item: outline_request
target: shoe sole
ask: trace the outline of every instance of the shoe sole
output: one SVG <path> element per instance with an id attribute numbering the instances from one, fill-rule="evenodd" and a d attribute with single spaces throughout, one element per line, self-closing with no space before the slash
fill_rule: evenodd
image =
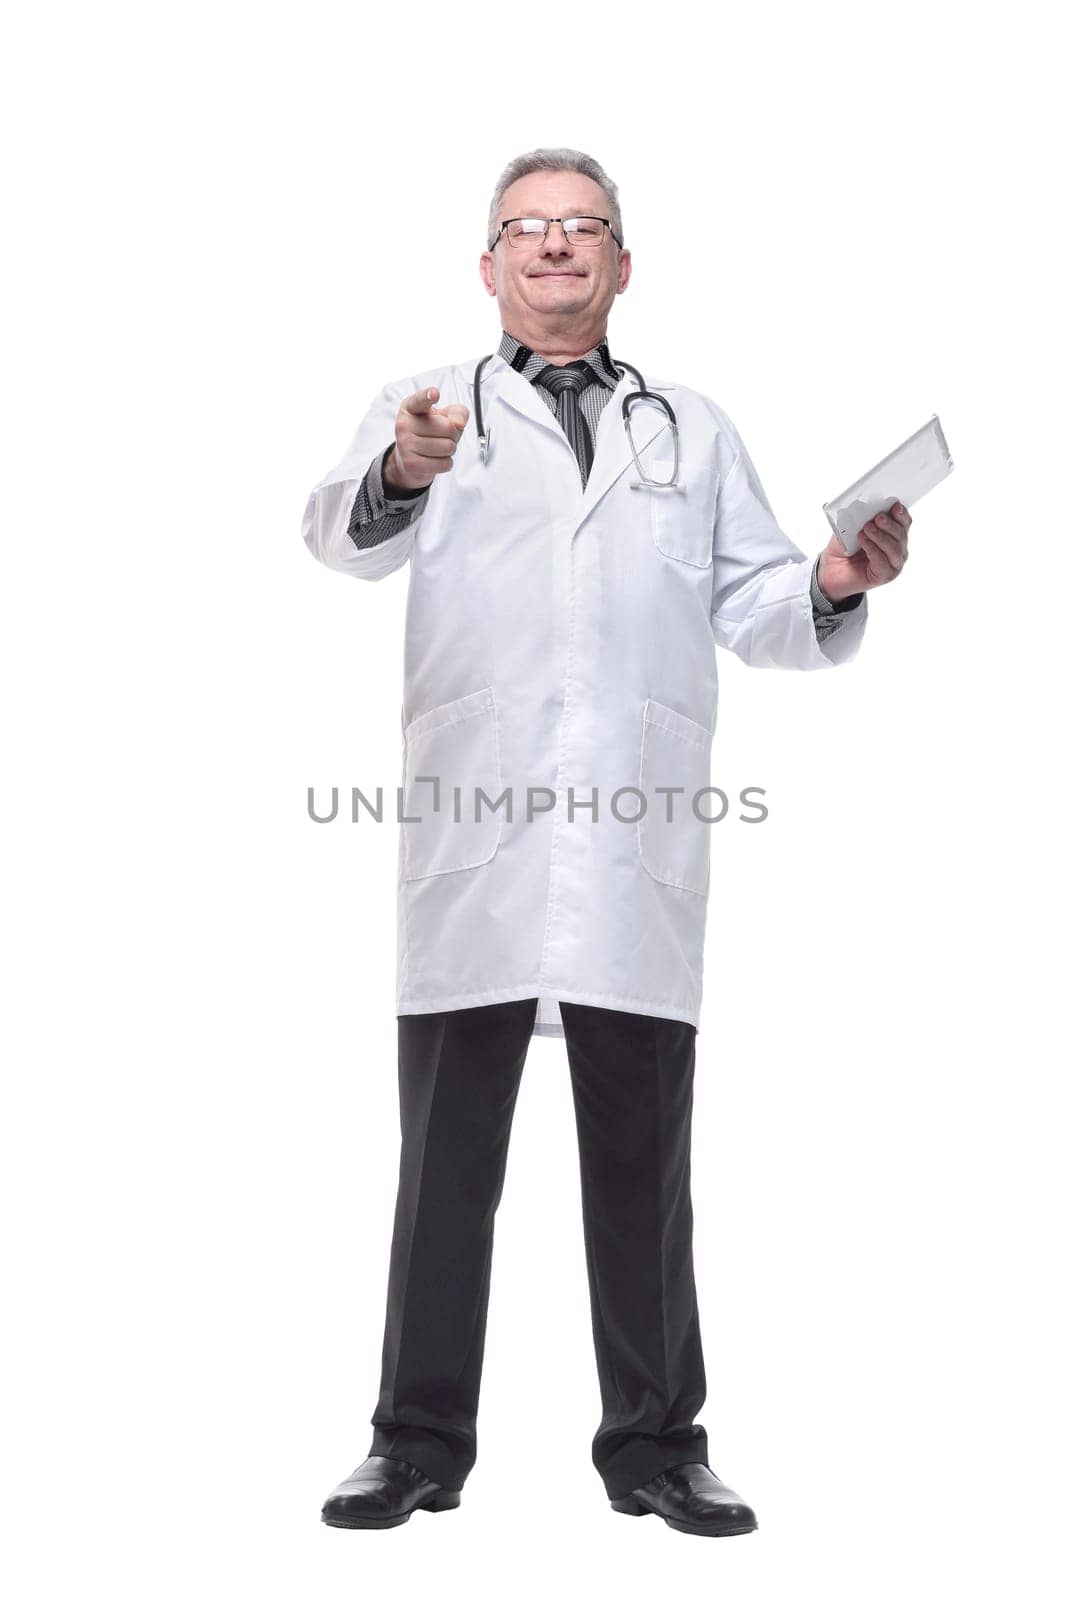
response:
<path id="1" fill-rule="evenodd" d="M 453 1509 L 459 1506 L 461 1497 L 460 1491 L 441 1491 L 424 1503 L 414 1506 L 410 1511 L 391 1517 L 380 1518 L 332 1515 L 322 1512 L 321 1521 L 330 1526 L 342 1528 L 391 1528 L 407 1522 L 414 1511 L 419 1510 L 437 1512 Z"/>
<path id="2" fill-rule="evenodd" d="M 612 1509 L 626 1515 L 641 1516 L 650 1514 L 659 1516 L 671 1528 L 685 1533 L 703 1536 L 736 1536 L 758 1530 L 758 1524 L 755 1520 L 745 1525 L 726 1525 L 717 1527 L 688 1522 L 664 1515 L 643 1504 L 631 1495 L 610 1502 Z"/>

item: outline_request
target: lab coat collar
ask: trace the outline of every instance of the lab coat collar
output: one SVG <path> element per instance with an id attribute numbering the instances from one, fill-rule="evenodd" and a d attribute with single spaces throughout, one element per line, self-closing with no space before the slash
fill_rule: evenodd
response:
<path id="1" fill-rule="evenodd" d="M 636 478 L 637 474 L 622 416 L 622 401 L 627 394 L 640 391 L 633 374 L 625 370 L 599 418 L 591 471 L 581 498 L 581 509 L 575 532 L 627 467 Z M 536 425 L 566 438 L 563 428 L 528 381 L 496 352 L 482 370 L 481 387 L 486 424 L 492 432 L 491 404 L 501 401 Z M 640 403 L 631 408 L 630 422 L 635 448 L 640 456 L 668 425 L 661 407 Z M 674 386 L 645 377 L 647 388 L 660 392 L 670 391 Z M 468 407 L 473 413 L 473 361 L 467 375 Z"/>

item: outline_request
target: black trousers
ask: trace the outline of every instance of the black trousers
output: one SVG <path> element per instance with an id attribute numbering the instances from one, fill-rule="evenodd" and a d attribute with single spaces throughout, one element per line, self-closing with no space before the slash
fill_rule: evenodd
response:
<path id="1" fill-rule="evenodd" d="M 708 1461 L 706 1432 L 692 1420 L 705 1401 L 706 1390 L 693 1267 L 690 1144 L 696 1030 L 691 1024 L 560 1001 L 575 1109 L 593 1336 L 603 1415 L 592 1441 L 592 1458 L 610 1498 L 618 1498 L 672 1465 Z M 476 1459 L 476 1422 L 489 1294 L 494 1218 L 503 1187 L 511 1125 L 538 1002 L 533 999 L 398 1018 L 398 1065 L 402 1143 L 389 1276 L 380 1393 L 372 1418 L 372 1453 L 406 1460 L 448 1489 L 461 1488 Z"/>

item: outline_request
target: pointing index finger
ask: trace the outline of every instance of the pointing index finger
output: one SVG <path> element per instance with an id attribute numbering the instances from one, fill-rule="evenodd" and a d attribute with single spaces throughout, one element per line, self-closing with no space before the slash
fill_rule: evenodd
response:
<path id="1" fill-rule="evenodd" d="M 403 401 L 403 407 L 413 414 L 423 414 L 428 413 L 439 396 L 439 391 L 433 386 L 417 391 Z"/>

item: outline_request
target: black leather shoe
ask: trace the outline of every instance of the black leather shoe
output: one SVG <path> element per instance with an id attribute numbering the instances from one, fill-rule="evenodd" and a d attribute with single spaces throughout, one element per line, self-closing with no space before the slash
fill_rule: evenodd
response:
<path id="1" fill-rule="evenodd" d="M 705 1464 L 694 1462 L 673 1466 L 622 1498 L 611 1500 L 612 1509 L 629 1515 L 660 1514 L 671 1528 L 688 1533 L 714 1536 L 740 1534 L 755 1530 L 758 1526 L 754 1511 Z"/>
<path id="2" fill-rule="evenodd" d="M 322 1520 L 331 1526 L 349 1528 L 388 1528 L 407 1522 L 413 1510 L 420 1509 L 433 1512 L 456 1508 L 460 1503 L 460 1491 L 445 1490 L 414 1466 L 404 1461 L 379 1455 L 370 1455 L 353 1473 L 334 1489 L 323 1505 Z"/>

